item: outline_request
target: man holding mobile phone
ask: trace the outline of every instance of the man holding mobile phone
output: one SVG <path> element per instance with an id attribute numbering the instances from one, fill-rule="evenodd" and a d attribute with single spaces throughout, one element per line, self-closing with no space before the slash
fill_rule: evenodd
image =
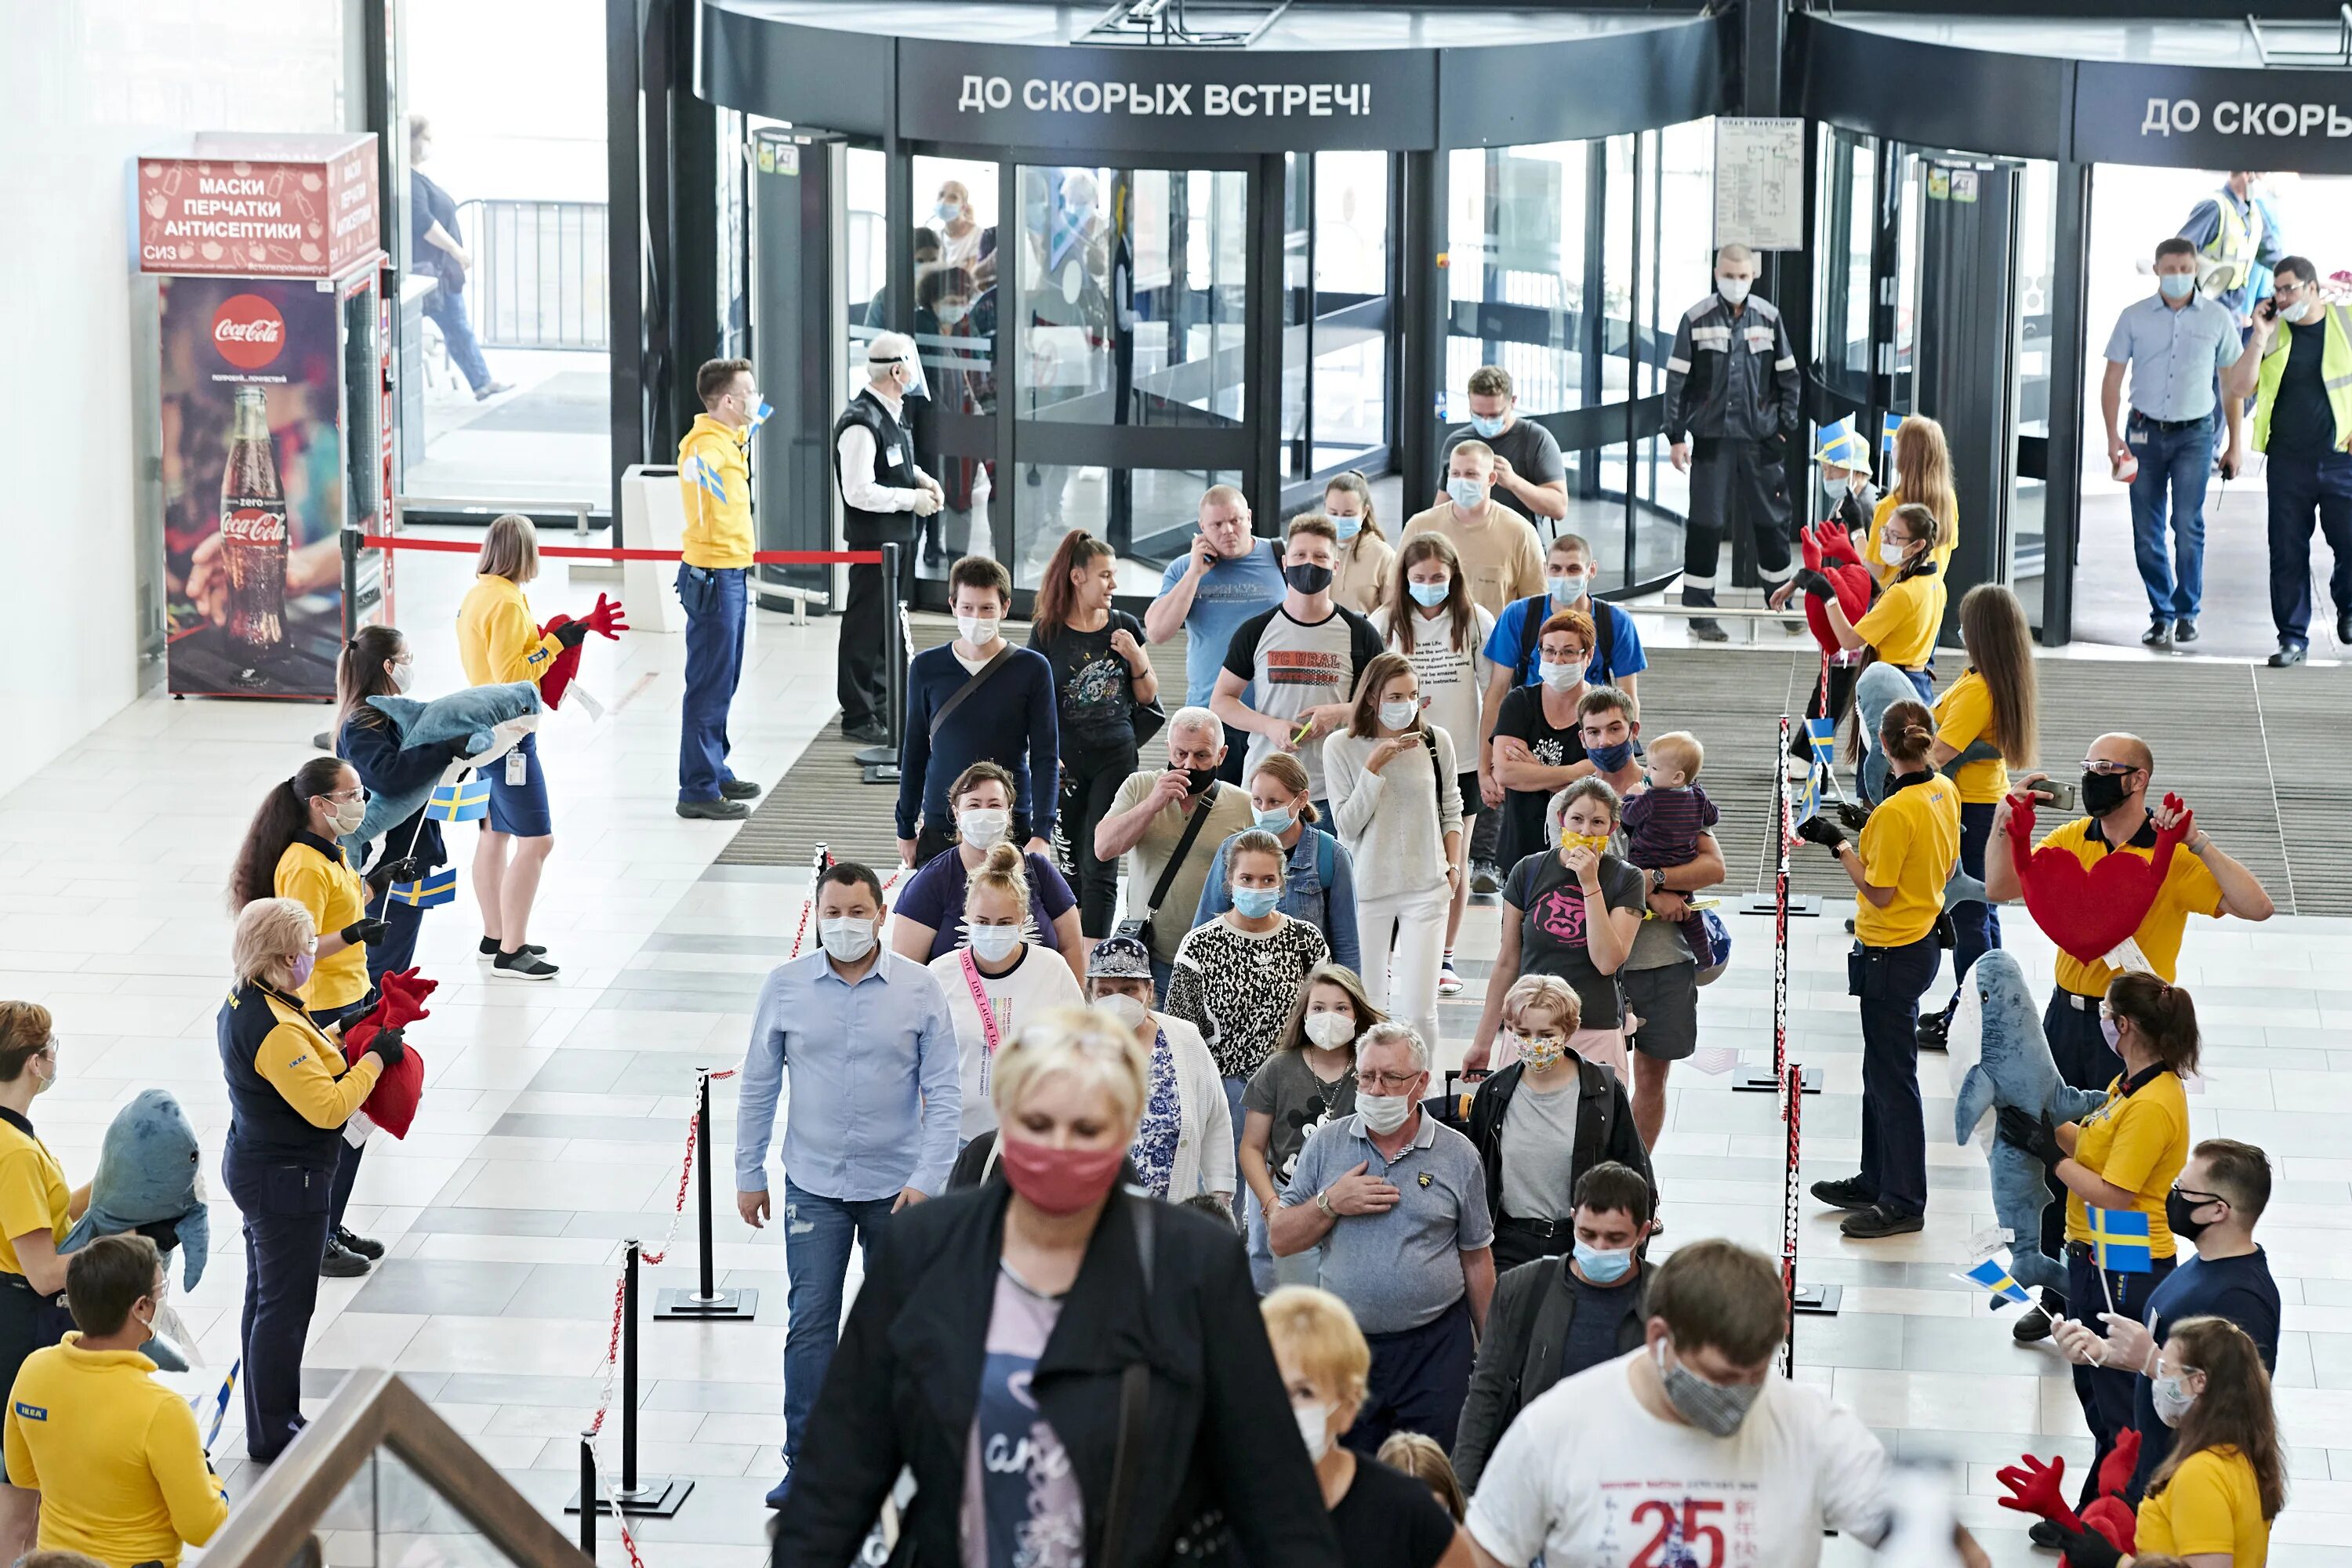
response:
<path id="1" fill-rule="evenodd" d="M 1234 633 L 1243 622 L 1283 602 L 1286 585 L 1280 547 L 1254 535 L 1248 501 L 1234 486 L 1219 484 L 1205 491 L 1199 505 L 1199 531 L 1183 556 L 1168 563 L 1160 590 L 1142 618 L 1148 641 L 1163 644 L 1181 630 L 1188 636 L 1186 706 L 1207 707 Z M 1228 724 L 1218 775 L 1226 782 L 1239 784 L 1249 734 Z"/>

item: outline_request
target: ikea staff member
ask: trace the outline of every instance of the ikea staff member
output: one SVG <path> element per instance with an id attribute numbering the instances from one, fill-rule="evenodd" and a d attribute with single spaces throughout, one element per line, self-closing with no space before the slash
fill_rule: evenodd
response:
<path id="1" fill-rule="evenodd" d="M 697 373 L 696 388 L 704 407 L 679 445 L 678 477 L 686 522 L 676 588 L 687 616 L 686 660 L 677 816 L 725 820 L 747 817 L 759 785 L 735 777 L 727 765 L 729 711 L 741 672 L 749 577 L 755 544 L 751 512 L 746 447 L 761 402 L 749 360 L 707 361 Z"/>
<path id="2" fill-rule="evenodd" d="M 1800 568 L 1794 579 L 1803 592 L 1822 600 L 1827 618 L 1843 650 L 1870 647 L 1880 661 L 1896 666 L 1910 679 L 1923 703 L 1933 700 L 1932 681 L 1927 670 L 1948 595 L 1935 553 L 1940 527 L 1933 514 L 1921 505 L 1898 507 L 1880 531 L 1876 552 L 1881 565 L 1892 569 L 1893 577 L 1858 623 L 1848 619 L 1825 575 L 1813 568 Z"/>
<path id="3" fill-rule="evenodd" d="M 89 1200 L 88 1188 L 69 1194 L 59 1163 L 36 1133 L 27 1113 L 35 1097 L 54 1083 L 58 1068 L 57 1046 L 48 1009 L 28 1002 L 0 1002 L 0 1375 L 13 1381 L 22 1363 L 38 1349 L 55 1343 L 69 1324 L 59 1294 L 67 1286 L 67 1266 L 55 1249 Z M 38 1499 L 27 1491 L 0 1487 L 0 1561 L 10 1561 L 31 1545 Z"/>
<path id="4" fill-rule="evenodd" d="M 1924 1118 L 1917 1072 L 1916 1004 L 1935 976 L 1940 955 L 1934 930 L 1943 910 L 1943 890 L 1960 853 L 1960 805 L 1958 787 L 1933 769 L 1934 721 L 1925 705 L 1897 700 L 1883 715 L 1880 740 L 1890 766 L 1889 794 L 1872 813 L 1854 849 L 1833 821 L 1816 816 L 1799 826 L 1801 836 L 1832 851 L 1856 889 L 1855 946 L 1849 962 L 1851 993 L 1858 997 L 1864 1038 L 1862 1171 L 1853 1178 L 1814 1184 L 1813 1195 L 1850 1213 L 1840 1227 L 1845 1236 L 1864 1240 L 1922 1230 L 1927 1191 Z"/>
<path id="5" fill-rule="evenodd" d="M 258 1463 L 271 1463 L 304 1424 L 299 1406 L 301 1359 L 330 1231 L 332 1191 L 345 1121 L 365 1102 L 384 1068 L 405 1056 L 399 1029 L 380 1030 L 358 1060 L 347 1064 L 332 1032 L 322 1030 L 302 1008 L 297 995 L 314 968 L 317 942 L 310 914 L 294 900 L 270 897 L 249 903 L 238 916 L 234 934 L 234 988 L 216 1015 L 216 1034 L 231 1112 L 221 1163 L 224 1184 L 244 1216 L 247 1275 L 242 1338 L 247 1448 Z"/>
<path id="6" fill-rule="evenodd" d="M 1895 434 L 1894 453 L 1897 484 L 1874 502 L 1864 543 L 1864 560 L 1881 586 L 1892 583 L 1897 570 L 1877 549 L 1892 513 L 1906 505 L 1925 507 L 1937 522 L 1932 555 L 1938 571 L 1948 576 L 1948 563 L 1957 545 L 1958 506 L 1948 445 L 1939 421 L 1916 414 L 1903 418 Z"/>
<path id="7" fill-rule="evenodd" d="M 139 1350 L 151 1338 L 164 1288 L 164 1267 L 152 1241 L 133 1232 L 100 1237 L 73 1256 L 68 1282 L 77 1331 L 30 1357 L 13 1383 L 5 1426 L 5 1463 L 11 1484 L 41 1494 L 38 1549 L 82 1553 L 111 1568 L 170 1568 L 180 1561 L 183 1542 L 204 1546 L 228 1517 L 227 1496 L 205 1451 L 191 1405 L 151 1376 L 156 1364 Z"/>
<path id="8" fill-rule="evenodd" d="M 489 807 L 473 864 L 473 883 L 487 935 L 497 942 L 493 975 L 527 980 L 552 980 L 559 967 L 544 960 L 544 948 L 526 942 L 528 921 L 545 860 L 551 847 L 551 822 L 535 733 L 527 733 L 504 762 L 488 770 Z M 574 620 L 548 634 L 539 632 L 521 586 L 538 576 L 539 556 L 535 527 L 527 518 L 510 512 L 497 519 L 485 535 L 474 585 L 460 605 L 457 637 L 463 668 L 470 685 L 534 682 L 561 651 L 579 646 L 590 628 Z"/>

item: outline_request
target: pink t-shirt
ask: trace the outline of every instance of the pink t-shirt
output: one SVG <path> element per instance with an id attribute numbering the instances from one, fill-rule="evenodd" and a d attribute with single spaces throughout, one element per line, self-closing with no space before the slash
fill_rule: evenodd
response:
<path id="1" fill-rule="evenodd" d="M 1084 1503 L 1063 1444 L 1030 1394 L 1030 1380 L 1061 1310 L 1061 1300 L 1033 1291 L 1001 1264 L 988 1327 L 981 1387 L 967 1449 L 966 1477 L 960 1512 L 961 1568 L 1083 1568 L 1085 1557 Z"/>

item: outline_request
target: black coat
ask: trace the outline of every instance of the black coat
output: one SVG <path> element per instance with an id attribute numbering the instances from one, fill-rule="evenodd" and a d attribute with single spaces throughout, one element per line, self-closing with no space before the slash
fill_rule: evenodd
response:
<path id="1" fill-rule="evenodd" d="M 1244 1249 L 1230 1229 L 1158 1201 L 1120 1194 L 1106 1208 L 1036 1368 L 1031 1388 L 1067 1453 L 1084 1499 L 1090 1568 L 1162 1568 L 1181 1531 L 1221 1511 L 1250 1563 L 1290 1568 L 1342 1568 L 1338 1546 L 1264 1329 Z M 903 1467 L 911 1468 L 917 1489 L 902 1521 L 916 1568 L 956 1568 L 967 1445 L 977 1402 L 1010 1188 L 998 1174 L 975 1189 L 933 1199 L 896 1215 L 873 1254 L 804 1437 L 777 1532 L 777 1561 L 803 1568 L 848 1568 Z M 1145 1452 L 1138 1456 L 1125 1547 L 1117 1564 L 1097 1561 L 1118 1436 L 1121 1373 L 1137 1362 L 1150 1368 Z M 1153 1204 L 1153 1283 L 1146 1289 L 1132 1210 Z"/>
<path id="2" fill-rule="evenodd" d="M 1593 1164 L 1612 1160 L 1640 1172 L 1655 1198 L 1657 1188 L 1650 1161 L 1634 1125 L 1627 1093 L 1612 1070 L 1580 1059 L 1580 1097 L 1570 1187 Z M 1524 1073 L 1524 1063 L 1515 1063 L 1482 1081 L 1473 1100 L 1467 1132 L 1486 1168 L 1489 1213 L 1496 1220 L 1503 1218 L 1502 1194 L 1503 1130 L 1508 1106 Z"/>
<path id="3" fill-rule="evenodd" d="M 1500 1436 L 1527 1405 L 1562 1379 L 1589 1369 L 1584 1364 L 1566 1365 L 1561 1359 L 1579 1299 L 1568 1278 L 1569 1258 L 1543 1258 L 1506 1270 L 1499 1278 L 1458 1426 L 1452 1460 L 1465 1492 L 1474 1492 Z M 1645 1300 L 1648 1281 L 1646 1272 L 1609 1298 L 1622 1309 L 1612 1354 L 1621 1355 L 1641 1345 L 1646 1336 Z M 1555 1298 L 1552 1324 L 1538 1325 L 1547 1300 Z"/>

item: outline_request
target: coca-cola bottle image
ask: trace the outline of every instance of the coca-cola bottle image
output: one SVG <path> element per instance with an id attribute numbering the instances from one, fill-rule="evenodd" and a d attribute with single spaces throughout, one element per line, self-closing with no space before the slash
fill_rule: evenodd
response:
<path id="1" fill-rule="evenodd" d="M 259 663 L 281 648 L 285 641 L 285 588 L 289 546 L 287 510 L 268 428 L 263 388 L 247 384 L 236 392 L 221 494 L 220 530 L 229 595 L 226 631 L 231 655 Z"/>

